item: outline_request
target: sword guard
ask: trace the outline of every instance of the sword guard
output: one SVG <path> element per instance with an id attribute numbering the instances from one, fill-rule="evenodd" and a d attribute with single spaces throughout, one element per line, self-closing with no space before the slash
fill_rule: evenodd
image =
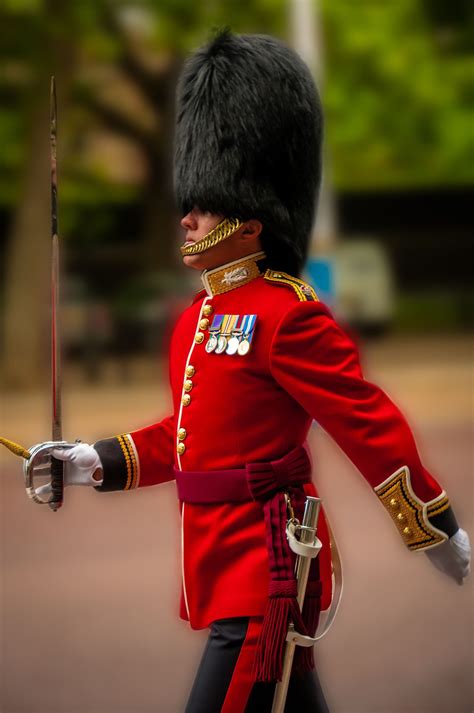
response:
<path id="1" fill-rule="evenodd" d="M 44 457 L 50 454 L 51 449 L 59 446 L 62 448 L 72 448 L 76 444 L 63 441 L 47 441 L 33 446 L 29 449 L 30 457 L 23 462 L 23 469 L 27 494 L 32 500 L 38 504 L 48 504 L 54 511 L 60 507 L 62 501 L 57 498 L 50 497 L 46 500 L 41 497 L 37 492 L 37 487 L 35 487 L 35 476 L 40 475 L 39 470 L 44 464 Z M 54 460 L 52 457 L 52 468 L 50 473 L 53 477 Z"/>

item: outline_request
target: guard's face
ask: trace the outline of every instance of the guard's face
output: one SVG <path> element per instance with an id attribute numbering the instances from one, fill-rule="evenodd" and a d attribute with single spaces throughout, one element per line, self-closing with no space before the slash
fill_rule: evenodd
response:
<path id="1" fill-rule="evenodd" d="M 245 223 L 233 234 L 226 239 L 201 253 L 183 256 L 183 263 L 188 267 L 199 270 L 211 269 L 240 258 L 245 255 L 260 250 L 260 242 L 258 237 L 261 229 L 261 224 L 254 221 Z M 181 225 L 185 231 L 183 243 L 197 242 L 211 231 L 224 219 L 224 215 L 202 211 L 195 206 L 189 213 L 182 218 Z"/>
<path id="2" fill-rule="evenodd" d="M 197 242 L 211 231 L 223 220 L 224 216 L 206 211 L 202 211 L 195 206 L 181 221 L 181 225 L 186 231 L 184 238 L 184 245 Z M 185 265 L 191 268 L 200 270 L 212 268 L 229 261 L 225 257 L 228 251 L 228 246 L 222 244 L 218 244 L 199 254 L 183 256 L 183 261 Z"/>
<path id="3" fill-rule="evenodd" d="M 196 242 L 202 238 L 217 226 L 222 221 L 224 216 L 202 211 L 195 206 L 189 213 L 182 218 L 181 225 L 186 231 L 184 238 L 184 245 L 188 245 Z M 187 262 L 190 258 L 198 258 L 204 255 L 202 254 L 190 256 L 184 256 L 184 264 L 194 268 L 194 264 Z M 209 249 L 207 253 L 212 252 Z"/>

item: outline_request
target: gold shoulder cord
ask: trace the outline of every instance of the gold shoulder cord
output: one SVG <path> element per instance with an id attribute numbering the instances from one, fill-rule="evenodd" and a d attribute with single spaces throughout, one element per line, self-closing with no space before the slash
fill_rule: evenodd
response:
<path id="1" fill-rule="evenodd" d="M 267 269 L 264 276 L 265 279 L 272 282 L 286 284 L 293 288 L 300 301 L 319 301 L 318 297 L 314 289 L 309 284 L 298 278 L 284 272 Z"/>
<path id="2" fill-rule="evenodd" d="M 198 254 L 203 252 L 214 246 L 229 237 L 239 229 L 243 224 L 238 218 L 224 218 L 218 225 L 202 238 L 194 243 L 186 246 L 182 246 L 180 249 L 183 256 Z"/>

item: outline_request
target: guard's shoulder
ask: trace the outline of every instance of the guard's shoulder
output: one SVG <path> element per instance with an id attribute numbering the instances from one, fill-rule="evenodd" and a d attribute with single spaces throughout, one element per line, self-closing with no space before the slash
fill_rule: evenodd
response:
<path id="1" fill-rule="evenodd" d="M 310 302 L 319 301 L 317 294 L 310 284 L 296 277 L 282 271 L 267 269 L 264 275 L 264 279 L 268 282 L 276 285 L 285 287 L 293 290 L 300 302 Z"/>

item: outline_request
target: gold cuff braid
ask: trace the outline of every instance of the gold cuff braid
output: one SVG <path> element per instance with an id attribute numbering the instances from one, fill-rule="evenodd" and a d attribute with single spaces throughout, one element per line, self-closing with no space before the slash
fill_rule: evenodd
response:
<path id="1" fill-rule="evenodd" d="M 135 489 L 138 485 L 138 465 L 134 450 L 131 442 L 131 438 L 129 434 L 123 434 L 116 436 L 123 454 L 125 460 L 127 471 L 127 479 L 124 490 Z"/>
<path id="2" fill-rule="evenodd" d="M 407 547 L 411 550 L 425 549 L 439 544 L 449 538 L 446 534 L 433 526 L 427 517 L 438 514 L 449 507 L 449 501 L 444 492 L 434 500 L 424 503 L 417 497 L 412 488 L 409 470 L 407 466 L 403 466 L 386 480 L 374 489 L 389 514 L 402 537 Z"/>

